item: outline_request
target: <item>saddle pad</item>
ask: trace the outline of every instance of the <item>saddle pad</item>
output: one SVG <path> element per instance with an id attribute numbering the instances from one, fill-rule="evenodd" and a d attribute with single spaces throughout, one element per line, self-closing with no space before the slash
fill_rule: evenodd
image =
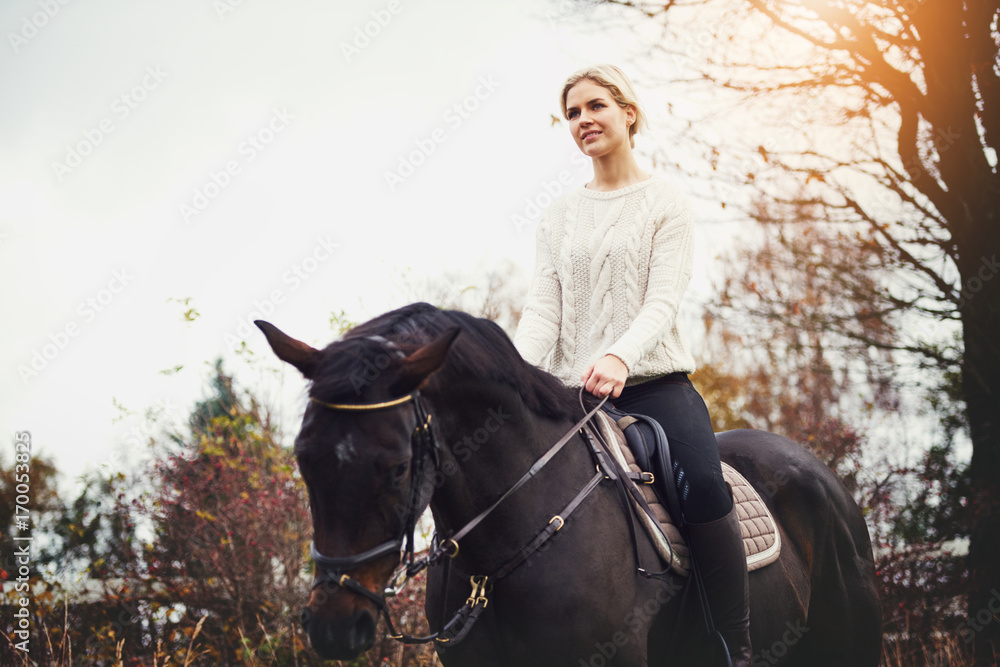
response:
<path id="1" fill-rule="evenodd" d="M 740 473 L 723 461 L 722 468 L 725 481 L 731 486 L 741 529 L 747 560 L 748 572 L 761 568 L 777 560 L 780 553 L 780 537 L 774 520 L 758 493 Z M 690 551 L 681 534 L 666 510 L 659 501 L 651 485 L 638 483 L 638 488 L 657 519 L 655 523 L 636 502 L 636 509 L 640 520 L 650 536 L 659 555 L 669 567 L 679 574 L 686 576 L 690 570 Z M 625 468 L 633 472 L 641 472 L 630 450 L 626 445 L 624 436 L 611 417 L 599 411 L 598 426 L 604 441 L 608 443 L 613 454 Z"/>

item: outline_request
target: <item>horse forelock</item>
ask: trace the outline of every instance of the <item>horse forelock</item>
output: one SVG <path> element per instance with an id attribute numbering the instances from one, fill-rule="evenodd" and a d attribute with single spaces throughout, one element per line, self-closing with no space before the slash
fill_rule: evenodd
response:
<path id="1" fill-rule="evenodd" d="M 455 310 L 443 310 L 426 303 L 415 303 L 386 313 L 353 328 L 341 339 L 325 347 L 313 381 L 311 394 L 324 401 L 356 401 L 372 376 L 393 357 L 385 345 L 368 337 L 379 336 L 392 342 L 406 355 L 439 337 L 456 326 L 462 331 L 449 351 L 445 364 L 438 372 L 435 384 L 442 387 L 459 380 L 492 381 L 508 385 L 519 394 L 529 410 L 548 418 L 576 420 L 581 414 L 576 391 L 563 385 L 558 379 L 524 361 L 503 329 L 493 321 Z"/>

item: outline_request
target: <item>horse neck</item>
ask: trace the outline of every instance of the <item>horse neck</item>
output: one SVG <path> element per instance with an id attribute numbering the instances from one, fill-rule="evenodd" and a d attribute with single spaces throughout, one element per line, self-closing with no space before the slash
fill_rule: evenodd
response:
<path id="1" fill-rule="evenodd" d="M 441 406 L 436 417 L 442 446 L 442 456 L 431 505 L 438 531 L 444 535 L 455 532 L 507 491 L 572 425 L 572 420 L 558 421 L 538 416 L 527 408 L 517 392 L 504 384 L 480 382 L 452 384 L 446 391 L 429 389 L 425 393 L 435 406 Z M 536 530 L 550 518 L 553 504 L 545 499 L 553 481 L 568 476 L 577 477 L 594 473 L 588 451 L 569 442 L 567 447 L 537 476 L 509 497 L 462 542 L 462 553 L 490 552 L 496 550 L 498 544 L 511 544 Z"/>

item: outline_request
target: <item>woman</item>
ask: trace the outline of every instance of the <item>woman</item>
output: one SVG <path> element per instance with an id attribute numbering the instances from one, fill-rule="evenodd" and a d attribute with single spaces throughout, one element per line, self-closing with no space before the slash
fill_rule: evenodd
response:
<path id="1" fill-rule="evenodd" d="M 554 200 L 537 228 L 536 270 L 514 343 L 526 361 L 546 368 L 570 386 L 582 386 L 598 397 L 610 394 L 616 408 L 657 418 L 669 439 L 672 458 L 682 471 L 678 483 L 684 517 L 705 584 L 716 628 L 723 634 L 735 665 L 750 665 L 748 590 L 742 539 L 730 492 L 723 479 L 716 440 L 704 401 L 687 378 L 695 363 L 678 330 L 676 313 L 691 276 L 693 255 L 693 216 L 680 193 L 662 180 L 644 172 L 633 157 L 634 136 L 645 124 L 645 116 L 628 79 L 619 68 L 607 65 L 580 70 L 569 77 L 562 88 L 561 105 L 575 143 L 593 162 L 594 177 L 589 183 Z"/>

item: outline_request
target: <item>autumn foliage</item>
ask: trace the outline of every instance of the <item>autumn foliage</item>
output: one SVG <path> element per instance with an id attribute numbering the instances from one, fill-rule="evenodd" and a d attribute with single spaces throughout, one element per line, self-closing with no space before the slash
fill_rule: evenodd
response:
<path id="1" fill-rule="evenodd" d="M 883 614 L 886 665 L 972 664 L 969 626 L 962 603 L 969 587 L 961 545 L 968 534 L 968 468 L 959 463 L 954 450 L 963 430 L 955 408 L 957 391 L 946 392 L 955 379 L 946 374 L 931 382 L 931 399 L 906 375 L 908 350 L 899 348 L 901 318 L 893 309 L 876 306 L 885 295 L 882 248 L 864 241 L 864 234 L 816 220 L 809 206 L 800 206 L 794 217 L 758 209 L 761 243 L 729 253 L 717 297 L 704 314 L 706 332 L 703 355 L 708 360 L 693 377 L 711 407 L 717 430 L 748 427 L 777 432 L 806 445 L 841 477 L 865 513 L 874 545 Z M 915 443 L 904 439 L 918 424 L 925 430 Z M 929 404 L 940 411 L 921 413 Z M 913 449 L 925 452 L 914 461 Z"/>
<path id="2" fill-rule="evenodd" d="M 63 531 L 52 559 L 79 567 L 74 579 L 95 582 L 96 589 L 86 593 L 49 569 L 35 579 L 31 653 L 27 656 L 11 647 L 9 614 L 0 621 L 0 665 L 29 665 L 28 658 L 45 665 L 318 665 L 324 663 L 311 650 L 297 619 L 308 597 L 312 573 L 307 549 L 312 530 L 306 493 L 290 449 L 283 446 L 266 410 L 250 395 L 239 396 L 220 366 L 212 382 L 215 395 L 197 405 L 190 419 L 188 434 L 159 438 L 147 467 L 138 475 L 92 473 L 76 501 L 53 512 L 53 523 Z M 424 575 L 414 580 L 391 603 L 398 626 L 415 635 L 427 632 L 422 613 Z M 429 648 L 405 648 L 385 639 L 355 664 L 432 664 Z"/>

